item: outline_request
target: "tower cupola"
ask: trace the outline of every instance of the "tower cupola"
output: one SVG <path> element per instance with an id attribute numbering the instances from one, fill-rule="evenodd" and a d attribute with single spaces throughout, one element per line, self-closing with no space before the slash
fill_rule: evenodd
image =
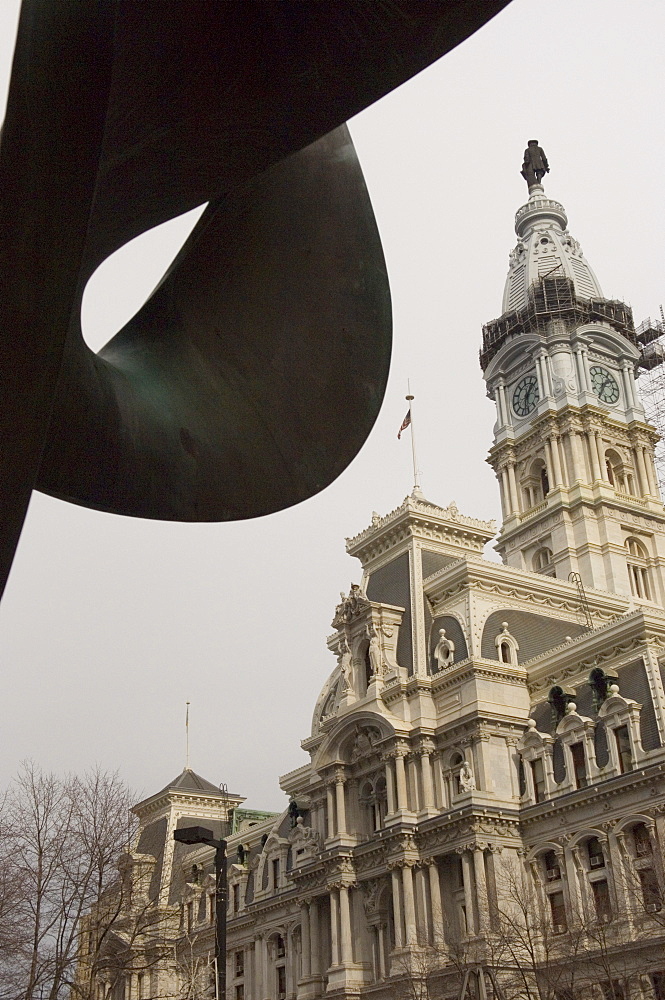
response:
<path id="1" fill-rule="evenodd" d="M 516 212 L 515 223 L 517 244 L 510 254 L 509 265 L 502 305 L 502 313 L 520 309 L 527 305 L 527 291 L 538 279 L 548 276 L 571 279 L 575 295 L 582 299 L 598 299 L 604 297 L 599 282 L 583 254 L 579 243 L 567 229 L 568 220 L 563 206 L 558 202 L 546 197 L 542 184 L 536 183 L 529 187 L 529 200 Z"/>
<path id="2" fill-rule="evenodd" d="M 542 181 L 550 166 L 537 140 L 529 140 L 521 172 L 528 184 L 528 200 L 515 214 L 516 247 L 511 252 L 501 317 L 484 325 L 480 361 L 490 398 L 496 402 L 497 416 L 489 459 L 499 481 L 504 519 L 497 546 L 506 564 L 564 579 L 575 572 L 586 586 L 659 601 L 665 594 L 665 519 L 652 460 L 657 434 L 647 422 L 635 382 L 636 368 L 643 358 L 630 307 L 623 302 L 606 298 L 576 239 L 570 234 L 563 205 L 545 195 Z"/>

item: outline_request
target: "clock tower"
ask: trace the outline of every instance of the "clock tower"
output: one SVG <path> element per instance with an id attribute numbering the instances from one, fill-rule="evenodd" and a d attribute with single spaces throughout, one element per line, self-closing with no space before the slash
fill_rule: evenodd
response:
<path id="1" fill-rule="evenodd" d="M 489 459 L 499 482 L 504 518 L 497 546 L 505 564 L 567 580 L 571 573 L 579 573 L 585 587 L 630 595 L 638 601 L 665 602 L 665 514 L 656 479 L 652 453 L 659 436 L 646 420 L 634 379 L 642 348 L 634 327 L 631 309 L 622 302 L 606 298 L 576 239 L 570 234 L 564 206 L 546 196 L 541 180 L 549 168 L 543 152 L 533 139 L 527 148 L 522 172 L 528 184 L 529 199 L 515 214 L 517 243 L 510 256 L 501 317 L 484 325 L 480 361 L 490 398 L 496 402 L 497 418 Z"/>

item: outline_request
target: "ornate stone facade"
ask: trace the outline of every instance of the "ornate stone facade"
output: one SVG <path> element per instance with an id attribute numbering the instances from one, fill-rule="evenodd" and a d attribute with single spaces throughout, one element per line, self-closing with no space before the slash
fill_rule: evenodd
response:
<path id="1" fill-rule="evenodd" d="M 570 315 L 555 309 L 528 328 L 485 346 L 486 378 L 499 415 L 491 460 L 501 483 L 505 517 L 498 544 L 506 565 L 482 560 L 495 526 L 430 503 L 417 491 L 346 544 L 362 564 L 362 577 L 335 607 L 328 645 L 335 665 L 315 705 L 310 734 L 301 742 L 309 761 L 279 782 L 291 803 L 281 816 L 248 819 L 229 837 L 228 990 L 229 1000 L 311 1000 L 324 996 L 392 999 L 405 981 L 412 995 L 427 998 L 431 971 L 440 997 L 508 995 L 505 976 L 545 977 L 556 967 L 558 987 L 548 981 L 543 996 L 573 998 L 580 989 L 601 1000 L 665 998 L 665 921 L 662 849 L 665 838 L 665 618 L 662 567 L 665 556 L 665 514 L 655 487 L 652 462 L 653 435 L 632 387 L 636 345 L 615 325 L 598 320 L 575 328 L 570 316 L 587 308 L 574 303 Z M 210 850 L 172 848 L 173 807 L 158 797 L 138 807 L 142 831 L 133 857 L 151 861 L 161 874 L 148 891 L 169 916 L 170 956 L 139 977 L 130 967 L 123 982 L 124 1000 L 205 995 L 205 974 L 195 992 L 186 993 L 188 956 L 207 965 L 213 951 Z M 560 249 L 573 272 L 575 297 L 601 292 L 568 231 L 561 206 L 536 195 L 518 215 L 519 246 L 512 257 L 509 296 L 518 296 L 516 270 Z M 593 367 L 614 371 L 619 397 L 604 405 L 593 387 Z M 514 952 L 521 905 L 533 935 L 532 967 Z M 220 804 L 214 796 L 181 814 L 203 824 Z M 594 315 L 622 316 L 618 304 L 592 300 Z M 567 579 L 572 570 L 580 574 L 587 589 Z"/>

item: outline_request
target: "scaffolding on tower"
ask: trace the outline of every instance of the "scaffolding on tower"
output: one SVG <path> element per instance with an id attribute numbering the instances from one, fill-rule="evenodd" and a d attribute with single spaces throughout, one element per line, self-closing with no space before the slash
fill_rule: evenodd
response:
<path id="1" fill-rule="evenodd" d="M 638 364 L 637 385 L 644 407 L 646 420 L 654 426 L 660 435 L 660 440 L 656 445 L 654 459 L 661 494 L 665 497 L 665 317 L 661 306 L 659 320 L 646 319 L 636 328 L 636 338 L 641 348 L 641 358 Z"/>

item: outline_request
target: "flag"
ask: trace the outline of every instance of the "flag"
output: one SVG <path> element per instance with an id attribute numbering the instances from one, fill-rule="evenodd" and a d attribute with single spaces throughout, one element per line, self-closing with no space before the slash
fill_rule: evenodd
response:
<path id="1" fill-rule="evenodd" d="M 410 426 L 411 422 L 411 412 L 410 407 L 402 423 L 397 436 L 399 441 L 401 437 L 402 432 L 406 430 Z"/>

